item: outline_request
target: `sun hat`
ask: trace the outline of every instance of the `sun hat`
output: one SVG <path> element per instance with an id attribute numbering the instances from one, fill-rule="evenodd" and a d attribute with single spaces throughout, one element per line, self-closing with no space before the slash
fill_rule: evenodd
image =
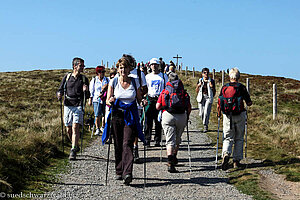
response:
<path id="1" fill-rule="evenodd" d="M 152 58 L 150 61 L 150 66 L 151 64 L 155 64 L 159 65 L 160 63 L 158 59 L 156 58 Z"/>

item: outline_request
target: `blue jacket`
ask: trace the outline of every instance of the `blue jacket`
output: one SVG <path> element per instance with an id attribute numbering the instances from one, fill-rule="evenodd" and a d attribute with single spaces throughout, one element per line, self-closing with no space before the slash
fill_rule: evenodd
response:
<path id="1" fill-rule="evenodd" d="M 117 99 L 114 104 L 113 109 L 114 111 L 118 109 L 116 108 L 120 108 L 124 110 L 124 118 L 125 124 L 129 126 L 134 125 L 135 125 L 138 132 L 138 136 L 140 140 L 144 143 L 145 141 L 144 134 L 143 134 L 141 125 L 139 121 L 138 109 L 137 106 L 136 101 L 134 101 L 129 104 L 125 104 L 121 101 Z M 112 109 L 110 109 L 110 113 L 108 115 L 104 130 L 102 136 L 102 144 L 104 144 L 109 138 L 109 134 L 111 133 L 110 128 L 110 123 L 111 117 L 110 117 L 112 113 Z"/>

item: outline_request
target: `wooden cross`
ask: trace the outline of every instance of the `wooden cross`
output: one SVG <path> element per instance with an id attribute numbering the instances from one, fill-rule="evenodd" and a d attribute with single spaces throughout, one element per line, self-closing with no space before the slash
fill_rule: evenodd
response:
<path id="1" fill-rule="evenodd" d="M 178 59 L 182 58 L 183 57 L 179 57 L 177 53 L 177 56 L 172 58 L 176 58 L 177 59 L 176 66 L 178 69 Z"/>

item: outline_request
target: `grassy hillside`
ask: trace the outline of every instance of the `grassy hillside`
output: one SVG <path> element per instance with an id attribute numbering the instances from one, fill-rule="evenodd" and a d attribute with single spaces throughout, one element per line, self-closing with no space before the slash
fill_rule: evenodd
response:
<path id="1" fill-rule="evenodd" d="M 0 191 L 14 192 L 22 190 L 26 184 L 31 183 L 33 177 L 41 173 L 41 171 L 54 161 L 53 158 L 62 158 L 61 139 L 60 135 L 61 131 L 60 120 L 60 105 L 55 96 L 56 91 L 64 74 L 71 70 L 56 70 L 38 71 L 0 73 L 0 160 Z M 273 166 L 279 172 L 287 174 L 290 180 L 300 181 L 300 164 L 299 160 L 300 150 L 300 81 L 290 79 L 275 77 L 258 76 L 242 74 L 240 82 L 245 84 L 245 79 L 250 78 L 251 97 L 254 105 L 249 108 L 248 145 L 248 157 L 264 160 L 264 166 Z M 278 90 L 278 118 L 272 121 L 272 84 L 277 82 Z M 198 78 L 192 78 L 190 72 L 188 80 L 184 75 L 179 73 L 186 86 L 193 97 L 193 105 L 196 106 L 195 99 L 195 87 Z M 211 125 L 215 127 L 217 123 L 216 112 L 216 103 L 217 99 L 215 99 L 211 116 Z M 221 78 L 220 73 L 216 73 L 217 93 L 219 92 L 221 85 Z M 94 69 L 86 69 L 85 73 L 90 80 L 94 73 Z M 216 132 L 209 132 L 214 141 L 216 138 Z M 233 174 L 233 176 L 239 176 L 240 174 Z M 199 72 L 195 75 L 199 77 Z"/>

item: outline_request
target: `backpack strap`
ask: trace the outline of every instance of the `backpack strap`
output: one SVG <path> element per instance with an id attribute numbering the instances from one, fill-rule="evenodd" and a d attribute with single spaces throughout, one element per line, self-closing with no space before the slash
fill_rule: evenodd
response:
<path id="1" fill-rule="evenodd" d="M 67 82 L 71 76 L 72 73 L 68 73 L 66 77 L 66 79 L 64 83 L 64 88 L 63 86 L 64 90 L 64 94 L 66 97 L 67 86 Z"/>

